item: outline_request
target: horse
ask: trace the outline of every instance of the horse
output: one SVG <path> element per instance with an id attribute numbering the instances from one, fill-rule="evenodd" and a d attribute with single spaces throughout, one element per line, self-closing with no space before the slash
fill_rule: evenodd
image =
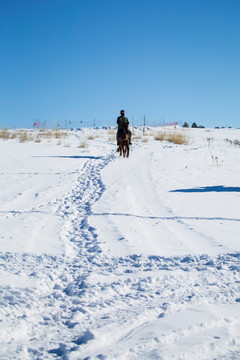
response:
<path id="1" fill-rule="evenodd" d="M 121 157 L 123 155 L 124 159 L 126 157 L 129 157 L 129 140 L 128 129 L 128 125 L 126 124 L 125 126 L 119 134 L 118 140 L 119 144 L 119 151 Z"/>

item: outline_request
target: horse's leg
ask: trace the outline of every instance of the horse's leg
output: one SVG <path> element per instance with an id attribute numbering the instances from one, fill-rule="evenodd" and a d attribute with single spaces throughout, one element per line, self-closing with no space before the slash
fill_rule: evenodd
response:
<path id="1" fill-rule="evenodd" d="M 125 159 L 126 155 L 126 145 L 124 143 L 123 152 L 123 156 Z"/>
<path id="2" fill-rule="evenodd" d="M 120 150 L 119 155 L 122 156 L 122 144 L 119 145 Z"/>
<path id="3" fill-rule="evenodd" d="M 129 143 L 127 146 L 127 157 L 129 157 Z"/>

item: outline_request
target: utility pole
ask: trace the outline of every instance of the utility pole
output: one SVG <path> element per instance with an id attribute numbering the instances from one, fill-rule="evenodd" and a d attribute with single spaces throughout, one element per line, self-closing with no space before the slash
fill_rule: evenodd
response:
<path id="1" fill-rule="evenodd" d="M 146 116 L 144 114 L 144 119 L 143 132 L 143 136 L 145 134 L 145 130 L 146 120 Z"/>
<path id="2" fill-rule="evenodd" d="M 93 126 L 95 130 L 96 123 L 96 119 L 93 120 Z"/>

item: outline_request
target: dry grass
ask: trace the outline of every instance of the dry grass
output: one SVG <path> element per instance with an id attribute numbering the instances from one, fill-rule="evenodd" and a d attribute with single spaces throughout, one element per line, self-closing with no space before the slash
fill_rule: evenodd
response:
<path id="1" fill-rule="evenodd" d="M 167 140 L 167 133 L 162 132 L 158 132 L 154 137 L 154 140 L 161 141 Z"/>
<path id="2" fill-rule="evenodd" d="M 154 139 L 158 141 L 168 141 L 179 145 L 188 144 L 189 142 L 189 138 L 184 134 L 180 132 L 175 131 L 173 132 L 160 132 L 155 135 Z"/>
<path id="3" fill-rule="evenodd" d="M 81 141 L 78 147 L 84 149 L 88 149 L 89 147 L 88 143 L 86 142 L 88 141 Z"/>
<path id="4" fill-rule="evenodd" d="M 10 132 L 7 128 L 3 130 L 0 130 L 0 138 L 4 139 L 5 140 L 13 139 L 17 139 L 22 143 L 33 141 L 37 143 L 41 143 L 41 139 L 46 139 L 50 142 L 52 138 L 55 138 L 60 140 L 68 136 L 68 132 L 60 130 L 59 129 L 55 130 L 47 130 L 41 129 L 37 131 L 27 130 L 15 130 L 17 131 L 11 130 Z"/>
<path id="5" fill-rule="evenodd" d="M 142 142 L 147 143 L 149 139 L 148 138 L 144 138 L 143 137 Z"/>
<path id="6" fill-rule="evenodd" d="M 16 139 L 17 137 L 17 133 L 15 132 L 13 132 L 10 137 L 10 139 Z"/>
<path id="7" fill-rule="evenodd" d="M 189 142 L 189 138 L 184 134 L 179 132 L 175 132 L 175 130 L 173 133 L 169 134 L 168 141 L 179 145 L 188 144 Z"/>
<path id="8" fill-rule="evenodd" d="M 4 140 L 8 140 L 10 138 L 10 134 L 8 130 L 9 129 L 3 129 L 5 130 L 1 130 L 0 133 L 0 138 L 2 138 Z"/>
<path id="9" fill-rule="evenodd" d="M 54 131 L 53 132 L 53 137 L 55 137 L 57 139 L 61 139 L 66 136 L 64 134 L 62 131 L 58 130 Z"/>
<path id="10" fill-rule="evenodd" d="M 89 140 L 94 140 L 96 138 L 92 135 L 90 135 L 86 138 Z"/>
<path id="11" fill-rule="evenodd" d="M 20 133 L 18 137 L 20 143 L 28 142 L 30 141 L 34 141 L 34 139 L 33 135 L 28 133 L 27 131 L 24 131 Z"/>
<path id="12" fill-rule="evenodd" d="M 116 136 L 116 130 L 113 128 L 112 128 L 108 130 L 108 134 L 115 134 Z"/>

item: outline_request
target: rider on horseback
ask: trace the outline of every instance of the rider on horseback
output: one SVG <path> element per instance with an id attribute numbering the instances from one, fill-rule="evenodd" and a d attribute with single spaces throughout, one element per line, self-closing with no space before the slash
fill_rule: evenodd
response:
<path id="1" fill-rule="evenodd" d="M 128 132 L 129 141 L 129 144 L 133 144 L 131 142 L 131 131 L 129 130 L 128 129 L 129 122 L 127 117 L 125 117 L 125 112 L 126 111 L 122 110 L 120 112 L 121 115 L 117 118 L 118 129 L 117 134 L 117 145 L 119 145 L 119 138 L 125 137 Z"/>

